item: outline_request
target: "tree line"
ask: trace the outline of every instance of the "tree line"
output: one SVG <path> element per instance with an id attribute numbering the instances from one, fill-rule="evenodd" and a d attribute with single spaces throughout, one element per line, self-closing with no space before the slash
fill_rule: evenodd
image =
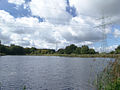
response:
<path id="1" fill-rule="evenodd" d="M 77 47 L 76 45 L 72 44 L 70 46 L 66 46 L 66 48 L 64 49 L 60 49 L 56 52 L 59 54 L 98 54 L 98 52 L 97 52 L 93 49 L 88 47 L 87 45 L 83 45 L 82 47 Z"/>
<path id="2" fill-rule="evenodd" d="M 110 52 L 110 54 L 120 54 L 120 44 L 115 50 Z"/>
<path id="3" fill-rule="evenodd" d="M 31 55 L 36 53 L 36 54 L 40 53 L 38 54 L 51 54 L 55 53 L 55 50 L 53 49 L 38 49 L 34 47 L 28 48 L 24 48 L 24 47 L 12 44 L 10 46 L 6 46 L 1 44 L 0 47 L 0 53 L 7 55 Z"/>
<path id="4" fill-rule="evenodd" d="M 72 44 L 69 46 L 68 46 L 64 49 L 60 49 L 56 51 L 53 49 L 38 49 L 34 47 L 28 48 L 24 48 L 24 47 L 12 44 L 9 46 L 5 46 L 7 45 L 0 44 L 0 53 L 7 55 L 37 55 L 42 54 L 40 55 L 45 54 L 94 54 L 99 53 L 94 51 L 96 50 L 92 49 L 89 49 L 89 47 L 84 45 L 85 46 L 79 47 L 75 46 L 77 45 Z"/>
<path id="5" fill-rule="evenodd" d="M 53 49 L 38 49 L 34 47 L 28 48 L 24 48 L 24 47 L 12 44 L 9 46 L 5 46 L 7 45 L 0 44 L 0 53 L 7 55 L 36 55 L 51 54 L 99 54 L 99 52 L 96 52 L 94 49 L 90 48 L 86 45 L 80 46 L 82 47 L 77 47 L 76 45 L 72 44 L 68 46 L 67 45 L 64 49 L 60 49 L 56 51 Z M 114 50 L 116 51 L 111 51 L 110 54 L 120 54 L 120 46 L 119 46 Z"/>

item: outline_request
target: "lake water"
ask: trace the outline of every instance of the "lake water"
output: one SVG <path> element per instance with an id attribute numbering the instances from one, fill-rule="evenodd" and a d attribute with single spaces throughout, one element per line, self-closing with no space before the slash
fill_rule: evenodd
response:
<path id="1" fill-rule="evenodd" d="M 23 90 L 23 87 L 26 86 L 26 90 L 95 90 L 95 88 L 91 85 L 90 81 L 94 80 L 96 72 L 99 72 L 103 70 L 109 60 L 111 60 L 112 59 L 96 58 L 79 58 L 65 57 L 47 56 L 4 56 L 0 57 L 0 78 L 1 86 L 0 90 Z"/>

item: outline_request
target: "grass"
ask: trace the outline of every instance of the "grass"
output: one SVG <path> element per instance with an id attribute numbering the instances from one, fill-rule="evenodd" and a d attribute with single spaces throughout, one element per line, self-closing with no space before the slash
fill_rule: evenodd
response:
<path id="1" fill-rule="evenodd" d="M 0 56 L 4 56 L 6 54 L 0 53 Z"/>
<path id="2" fill-rule="evenodd" d="M 23 90 L 26 90 L 26 86 L 25 87 L 24 85 Z"/>
<path id="3" fill-rule="evenodd" d="M 117 58 L 114 62 L 110 62 L 108 66 L 104 69 L 105 70 L 97 75 L 96 86 L 97 90 L 120 90 L 120 58 Z"/>
<path id="4" fill-rule="evenodd" d="M 89 58 L 99 57 L 108 58 L 116 58 L 120 57 L 120 54 L 33 54 L 31 55 L 40 56 L 56 56 L 69 57 L 76 57 Z"/>

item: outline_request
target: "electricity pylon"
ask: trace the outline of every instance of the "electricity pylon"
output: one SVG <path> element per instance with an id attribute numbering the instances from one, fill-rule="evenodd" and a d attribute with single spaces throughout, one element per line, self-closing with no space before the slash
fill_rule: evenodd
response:
<path id="1" fill-rule="evenodd" d="M 58 42 L 57 37 L 56 31 L 52 31 L 55 33 L 55 38 L 56 40 L 54 44 L 55 44 L 55 51 L 59 50 L 58 49 L 58 44 L 61 42 Z"/>
<path id="2" fill-rule="evenodd" d="M 101 46 L 101 52 L 104 52 L 104 54 L 107 50 L 107 45 L 108 47 L 107 42 L 107 36 L 106 31 L 105 31 L 107 26 L 113 23 L 106 23 L 106 19 L 110 17 L 108 16 L 106 17 L 104 13 L 104 11 L 102 11 L 102 17 L 96 20 L 101 20 L 101 25 L 95 27 L 97 28 L 101 28 L 102 32 L 102 38 L 103 36 Z"/>

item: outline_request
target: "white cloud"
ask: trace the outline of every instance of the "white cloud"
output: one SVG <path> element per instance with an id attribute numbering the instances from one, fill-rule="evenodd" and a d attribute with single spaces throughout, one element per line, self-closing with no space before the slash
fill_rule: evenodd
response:
<path id="1" fill-rule="evenodd" d="M 91 12 L 92 5 L 90 4 L 94 1 L 86 0 L 70 0 L 69 3 L 70 1 L 70 6 L 74 6 L 75 7 L 77 11 L 77 15 L 85 14 L 86 12 L 86 15 Z M 89 11 L 89 12 L 88 13 L 88 11 Z"/>
<path id="2" fill-rule="evenodd" d="M 107 1 L 103 0 L 91 0 L 93 1 L 89 0 L 70 0 L 70 5 L 75 7 L 79 16 L 80 15 L 83 13 L 88 14 L 90 14 L 94 16 L 98 14 L 102 13 L 103 9 L 104 11 L 104 13 L 107 14 L 111 15 L 114 14 L 114 15 L 120 13 L 119 10 L 120 12 L 119 7 L 119 5 L 120 1 L 118 0 L 105 0 Z"/>
<path id="3" fill-rule="evenodd" d="M 116 38 L 120 37 L 120 30 L 116 29 L 114 31 L 114 37 Z"/>
<path id="4" fill-rule="evenodd" d="M 110 52 L 115 50 L 118 46 L 119 45 L 111 45 L 113 46 L 108 46 L 104 48 L 106 52 Z M 96 51 L 103 52 L 101 47 L 96 47 L 98 48 L 94 47 Z"/>
<path id="5" fill-rule="evenodd" d="M 75 42 L 79 43 L 77 42 L 90 41 L 94 41 L 92 42 L 97 41 L 98 41 L 104 38 L 102 36 L 103 32 L 99 29 L 94 28 L 95 24 L 96 25 L 94 20 L 92 18 L 88 17 L 75 17 L 73 18 L 72 19 L 68 28 L 66 29 L 62 29 L 66 31 L 61 32 L 62 37 L 66 38 L 67 41 L 71 41 L 77 43 Z M 99 32 L 99 36 L 98 34 Z"/>
<path id="6" fill-rule="evenodd" d="M 63 24 L 64 24 L 68 22 L 69 22 L 70 18 L 72 18 L 72 16 L 67 12 L 66 11 L 66 7 L 67 5 L 66 0 L 32 0 L 29 4 L 32 14 L 32 15 L 39 16 L 46 19 L 44 20 L 48 20 L 46 21 L 56 24 L 60 24 L 58 23 Z"/>
<path id="7" fill-rule="evenodd" d="M 56 41 L 57 42 L 59 43 L 59 47 L 63 47 L 69 44 L 65 44 L 67 43 L 71 44 L 74 43 L 80 45 L 84 45 L 82 44 L 88 45 L 93 44 L 93 43 L 103 39 L 102 37 L 102 33 L 99 29 L 97 30 L 93 29 L 91 26 L 95 25 L 95 21 L 93 20 L 89 17 L 78 17 L 72 18 L 72 19 L 69 23 L 71 24 L 63 25 L 60 24 L 56 25 L 52 24 L 54 23 L 46 22 L 38 22 L 40 21 L 36 18 L 31 17 L 27 17 L 15 18 L 13 17 L 8 13 L 2 10 L 2 12 L 0 9 L 0 15 L 1 27 L 1 31 L 2 37 L 6 37 L 6 39 L 2 41 L 6 41 L 7 41 L 9 37 L 9 44 L 12 43 L 19 45 L 28 46 L 35 46 L 41 48 L 55 48 Z M 7 44 L 5 42 L 3 43 Z M 7 18 L 4 17 L 6 16 Z M 99 36 L 98 34 L 99 32 Z"/>
<path id="8" fill-rule="evenodd" d="M 7 12 L 3 10 L 0 10 L 0 18 L 2 22 L 13 22 L 14 17 L 12 16 Z"/>
<path id="9" fill-rule="evenodd" d="M 119 12 L 118 8 L 116 13 L 116 9 L 118 6 L 119 1 L 117 0 L 116 1 L 110 0 L 109 2 L 104 0 L 92 0 L 94 1 L 86 0 L 70 0 L 70 6 L 74 6 L 75 7 L 77 12 L 77 16 L 76 17 L 72 17 L 66 10 L 66 0 L 33 0 L 27 4 L 26 5 L 24 0 L 9 0 L 9 3 L 13 3 L 17 5 L 22 5 L 23 3 L 25 6 L 24 8 L 29 7 L 33 16 L 38 16 L 45 19 L 45 21 L 43 22 L 39 22 L 38 18 L 29 17 L 15 18 L 9 14 L 9 13 L 2 10 L 0 10 L 0 26 L 1 24 L 0 31 L 0 36 L 2 40 L 5 44 L 12 43 L 25 46 L 35 46 L 41 48 L 55 48 L 55 43 L 57 42 L 61 43 L 59 45 L 60 47 L 64 47 L 66 45 L 74 43 L 78 45 L 82 45 L 84 44 L 89 45 L 102 40 L 103 38 L 103 33 L 107 34 L 111 32 L 110 28 L 107 28 L 104 32 L 99 28 L 93 28 L 98 25 L 99 25 L 101 21 L 97 21 L 95 20 L 98 13 L 100 17 L 100 14 L 98 8 L 102 6 L 106 8 L 106 12 L 110 15 L 116 14 L 112 21 L 117 22 L 119 22 L 119 16 L 118 12 Z M 116 37 L 120 36 L 119 31 L 120 30 L 115 30 L 114 34 L 115 36 Z M 110 7 L 111 11 L 110 12 L 108 7 Z M 113 6 L 115 6 L 115 7 L 111 7 Z M 86 16 L 89 15 L 91 16 Z"/>
<path id="10" fill-rule="evenodd" d="M 18 6 L 24 4 L 25 2 L 25 0 L 8 0 L 9 3 L 12 3 L 18 5 Z"/>

